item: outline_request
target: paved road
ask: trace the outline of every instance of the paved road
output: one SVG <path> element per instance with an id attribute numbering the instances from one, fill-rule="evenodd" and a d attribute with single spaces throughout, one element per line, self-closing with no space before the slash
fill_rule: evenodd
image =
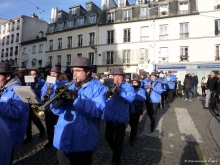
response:
<path id="1" fill-rule="evenodd" d="M 126 130 L 126 136 L 124 142 L 124 146 L 121 161 L 123 165 L 152 165 L 156 164 L 165 165 L 181 165 L 190 163 L 191 164 L 220 164 L 220 149 L 215 140 L 210 130 L 210 121 L 213 117 L 213 112 L 209 110 L 203 110 L 202 107 L 203 99 L 195 99 L 191 102 L 178 98 L 172 104 L 158 110 L 157 117 L 157 126 L 154 133 L 150 133 L 149 128 L 150 123 L 146 111 L 142 117 L 141 116 L 138 133 L 139 133 L 134 146 L 129 146 L 129 137 L 130 127 L 128 126 Z M 56 152 L 55 148 L 43 149 L 43 147 L 47 142 L 46 137 L 42 139 L 38 138 L 38 133 L 36 127 L 34 127 L 34 141 L 15 150 L 14 163 L 16 165 L 57 165 Z M 109 165 L 111 160 L 112 152 L 109 147 L 104 138 L 104 122 L 101 127 L 100 138 L 100 144 L 93 157 L 93 165 Z M 218 121 L 217 123 L 219 127 L 212 128 L 212 131 L 220 132 L 217 130 L 220 126 Z M 212 126 L 213 122 L 211 122 Z"/>

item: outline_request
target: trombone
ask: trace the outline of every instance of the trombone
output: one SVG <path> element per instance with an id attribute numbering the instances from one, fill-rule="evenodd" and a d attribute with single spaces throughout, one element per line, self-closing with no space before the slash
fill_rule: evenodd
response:
<path id="1" fill-rule="evenodd" d="M 30 97 L 26 97 L 26 98 L 31 106 L 31 107 L 33 111 L 40 119 L 44 119 L 45 118 L 45 114 L 44 112 L 46 108 L 48 108 L 49 105 L 58 98 L 60 98 L 61 95 L 73 84 L 75 84 L 75 81 L 72 81 L 70 82 L 58 91 L 53 97 L 48 100 L 41 106 L 40 107 L 36 105 L 36 104 Z M 58 100 L 50 109 L 50 110 L 60 105 L 63 101 L 64 100 Z"/>

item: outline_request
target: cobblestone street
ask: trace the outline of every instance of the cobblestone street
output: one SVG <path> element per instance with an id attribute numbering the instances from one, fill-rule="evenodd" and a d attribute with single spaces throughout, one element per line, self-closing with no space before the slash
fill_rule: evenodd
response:
<path id="1" fill-rule="evenodd" d="M 212 111 L 202 109 L 203 99 L 194 99 L 190 102 L 179 98 L 175 100 L 172 104 L 158 110 L 157 117 L 157 126 L 154 133 L 149 133 L 149 118 L 147 117 L 146 110 L 140 121 L 138 135 L 134 146 L 130 146 L 129 141 L 129 135 L 130 127 L 128 126 L 126 130 L 126 136 L 125 136 L 123 152 L 121 158 L 122 165 L 147 165 L 158 164 L 163 165 L 193 164 L 201 164 L 202 161 L 207 163 L 202 164 L 211 164 L 211 162 L 215 164 L 220 164 L 220 149 L 215 140 L 210 130 L 210 121 L 214 114 Z M 34 137 L 32 142 L 24 145 L 22 147 L 15 149 L 14 161 L 14 165 L 59 165 L 56 156 L 56 149 L 52 148 L 48 149 L 43 148 L 47 141 L 47 138 L 39 139 L 36 127 L 34 125 Z M 111 160 L 112 152 L 104 138 L 104 123 L 103 121 L 100 134 L 99 146 L 93 156 L 93 165 L 109 165 Z M 219 121 L 219 117 L 215 119 Z"/>

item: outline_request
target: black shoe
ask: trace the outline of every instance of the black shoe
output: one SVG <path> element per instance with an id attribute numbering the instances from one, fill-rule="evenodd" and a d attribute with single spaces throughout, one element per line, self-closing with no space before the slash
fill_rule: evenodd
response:
<path id="1" fill-rule="evenodd" d="M 45 149 L 48 148 L 52 147 L 54 145 L 50 142 L 48 142 L 44 147 Z"/>
<path id="2" fill-rule="evenodd" d="M 32 141 L 32 138 L 25 138 L 23 142 L 23 144 L 26 144 Z"/>
<path id="3" fill-rule="evenodd" d="M 220 116 L 218 112 L 217 114 L 214 115 L 216 116 Z"/>
<path id="4" fill-rule="evenodd" d="M 45 134 L 45 131 L 41 131 L 39 137 L 39 138 L 43 138 Z"/>

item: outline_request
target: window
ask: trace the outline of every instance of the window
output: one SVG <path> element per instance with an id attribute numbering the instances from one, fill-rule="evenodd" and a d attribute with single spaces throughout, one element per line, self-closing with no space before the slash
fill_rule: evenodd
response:
<path id="1" fill-rule="evenodd" d="M 107 31 L 107 43 L 110 44 L 114 43 L 114 30 L 110 31 Z"/>
<path id="2" fill-rule="evenodd" d="M 49 51 L 52 51 L 53 49 L 53 40 L 49 40 Z"/>
<path id="3" fill-rule="evenodd" d="M 9 36 L 7 36 L 6 44 L 9 44 Z"/>
<path id="4" fill-rule="evenodd" d="M 164 48 L 160 48 L 160 55 L 159 59 L 160 57 L 162 61 L 163 61 L 167 60 L 168 56 L 168 48 L 166 47 L 162 47 Z"/>
<path id="5" fill-rule="evenodd" d="M 167 31 L 168 25 L 160 25 L 160 34 L 159 32 L 160 35 L 159 36 L 160 40 L 167 39 L 168 39 L 168 36 Z"/>
<path id="6" fill-rule="evenodd" d="M 10 24 L 9 22 L 7 32 L 10 32 Z"/>
<path id="7" fill-rule="evenodd" d="M 61 19 L 62 13 L 60 11 L 58 14 L 58 19 Z"/>
<path id="8" fill-rule="evenodd" d="M 4 49 L 2 49 L 1 53 L 1 57 L 4 57 Z"/>
<path id="9" fill-rule="evenodd" d="M 78 18 L 78 26 L 80 26 L 84 25 L 84 18 L 80 18 L 79 20 Z"/>
<path id="10" fill-rule="evenodd" d="M 28 49 L 24 48 L 23 49 L 23 54 L 26 54 L 26 50 Z"/>
<path id="11" fill-rule="evenodd" d="M 8 48 L 6 48 L 5 56 L 8 57 Z"/>
<path id="12" fill-rule="evenodd" d="M 91 4 L 87 4 L 86 9 L 87 13 L 89 11 L 91 11 Z"/>
<path id="13" fill-rule="evenodd" d="M 81 34 L 82 35 L 78 35 L 78 47 L 82 47 L 83 43 L 83 35 Z"/>
<path id="14" fill-rule="evenodd" d="M 115 19 L 115 13 L 113 11 L 112 13 L 108 13 L 107 18 L 107 22 L 109 23 L 113 23 Z"/>
<path id="15" fill-rule="evenodd" d="M 16 42 L 19 42 L 19 33 L 17 33 L 16 36 Z"/>
<path id="16" fill-rule="evenodd" d="M 16 45 L 14 54 L 17 55 L 18 55 L 18 45 L 17 47 Z"/>
<path id="17" fill-rule="evenodd" d="M 188 13 L 189 9 L 189 7 L 188 2 L 179 2 L 179 14 L 184 14 Z"/>
<path id="18" fill-rule="evenodd" d="M 66 66 L 70 66 L 71 64 L 71 54 L 67 54 L 66 59 Z"/>
<path id="19" fill-rule="evenodd" d="M 43 44 L 40 44 L 39 47 L 39 52 L 43 52 Z"/>
<path id="20" fill-rule="evenodd" d="M 94 52 L 90 52 L 88 55 L 90 56 L 88 57 L 91 63 L 92 66 L 94 63 Z"/>
<path id="21" fill-rule="evenodd" d="M 125 0 L 119 0 L 119 2 L 118 6 L 121 7 L 125 6 L 124 1 Z"/>
<path id="22" fill-rule="evenodd" d="M 138 62 L 143 63 L 144 63 L 145 60 L 146 62 L 145 57 L 145 50 L 146 49 L 142 48 L 140 50 L 140 61 Z"/>
<path id="23" fill-rule="evenodd" d="M 13 43 L 14 39 L 14 35 L 15 34 L 11 35 L 11 43 Z"/>
<path id="24" fill-rule="evenodd" d="M 130 42 L 130 29 L 124 29 L 124 42 Z"/>
<path id="25" fill-rule="evenodd" d="M 50 28 L 50 32 L 54 32 L 54 30 L 55 26 L 53 25 L 51 25 Z"/>
<path id="26" fill-rule="evenodd" d="M 72 36 L 68 36 L 70 37 L 67 37 L 67 48 L 72 48 Z"/>
<path id="27" fill-rule="evenodd" d="M 18 20 L 17 23 L 17 29 L 16 27 L 17 30 L 20 29 L 20 20 Z"/>
<path id="28" fill-rule="evenodd" d="M 114 52 L 112 50 L 111 52 L 107 52 L 107 57 L 106 64 L 113 64 Z"/>
<path id="29" fill-rule="evenodd" d="M 77 57 L 82 57 L 82 53 L 77 53 Z"/>
<path id="30" fill-rule="evenodd" d="M 14 31 L 15 23 L 16 22 L 12 22 L 12 26 L 11 30 Z"/>
<path id="31" fill-rule="evenodd" d="M 141 41 L 148 41 L 149 39 L 149 27 L 141 27 Z"/>
<path id="32" fill-rule="evenodd" d="M 168 5 L 160 5 L 159 9 L 160 13 L 160 16 L 168 16 Z"/>
<path id="33" fill-rule="evenodd" d="M 143 4 L 144 3 L 143 0 L 136 0 L 136 4 Z"/>
<path id="34" fill-rule="evenodd" d="M 215 20 L 215 34 L 216 36 L 220 34 L 220 20 Z"/>
<path id="35" fill-rule="evenodd" d="M 33 46 L 32 49 L 32 53 L 34 53 L 35 55 L 36 51 L 36 46 Z"/>
<path id="36" fill-rule="evenodd" d="M 73 16 L 77 15 L 77 8 L 72 8 L 71 11 L 72 15 L 75 15 Z"/>
<path id="37" fill-rule="evenodd" d="M 130 50 L 123 50 L 123 63 L 130 63 Z"/>
<path id="38" fill-rule="evenodd" d="M 10 56 L 13 56 L 13 47 L 10 47 Z"/>
<path id="39" fill-rule="evenodd" d="M 6 30 L 6 24 L 5 26 L 4 24 L 2 33 L 4 34 Z"/>
<path id="40" fill-rule="evenodd" d="M 90 20 L 89 18 L 90 21 L 90 24 L 95 24 L 96 22 L 96 15 L 94 16 L 90 16 Z"/>
<path id="41" fill-rule="evenodd" d="M 89 33 L 89 45 L 94 45 L 95 35 L 94 31 L 93 33 Z"/>
<path id="42" fill-rule="evenodd" d="M 67 24 L 68 28 L 72 28 L 74 25 L 74 21 L 72 20 L 70 21 L 68 21 Z"/>
<path id="43" fill-rule="evenodd" d="M 62 38 L 58 38 L 58 49 L 62 49 Z"/>
<path id="44" fill-rule="evenodd" d="M 215 60 L 220 60 L 219 48 L 220 46 L 218 44 L 216 47 L 216 53 Z M 4 50 L 3 49 L 3 51 L 4 51 Z"/>
<path id="45" fill-rule="evenodd" d="M 188 61 L 188 47 L 180 47 L 180 61 Z"/>
<path id="46" fill-rule="evenodd" d="M 57 65 L 61 65 L 61 55 L 58 55 L 57 58 Z"/>
<path id="47" fill-rule="evenodd" d="M 51 67 L 52 65 L 52 60 L 53 60 L 52 56 L 49 56 L 48 61 L 48 63 Z"/>
<path id="48" fill-rule="evenodd" d="M 59 24 L 58 25 L 59 31 L 64 29 L 64 22 Z"/>
<path id="49" fill-rule="evenodd" d="M 125 10 L 124 13 L 124 21 L 130 21 L 131 19 L 131 10 Z"/>
<path id="50" fill-rule="evenodd" d="M 149 12 L 148 8 L 141 8 L 140 13 L 140 19 L 147 19 L 149 15 Z"/>
<path id="51" fill-rule="evenodd" d="M 189 35 L 188 30 L 188 23 L 180 23 L 180 38 L 188 38 Z"/>
<path id="52" fill-rule="evenodd" d="M 3 37 L 2 41 L 2 45 L 6 44 L 5 43 L 5 37 Z"/>

